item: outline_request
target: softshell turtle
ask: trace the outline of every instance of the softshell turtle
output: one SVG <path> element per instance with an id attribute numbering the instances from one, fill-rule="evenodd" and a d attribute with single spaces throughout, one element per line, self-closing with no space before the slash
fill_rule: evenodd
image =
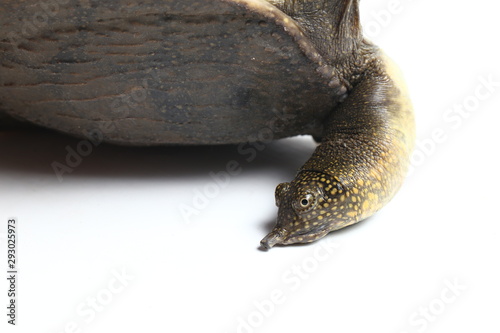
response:
<path id="1" fill-rule="evenodd" d="M 275 196 L 279 208 L 276 227 L 260 242 L 266 249 L 278 244 L 306 243 L 319 239 L 331 231 L 356 223 L 373 214 L 391 199 L 403 182 L 414 141 L 413 111 L 401 76 L 395 66 L 375 45 L 363 38 L 359 20 L 359 0 L 46 0 L 3 0 L 0 6 L 0 114 L 81 137 L 99 135 L 105 142 L 136 145 L 189 144 L 223 144 L 256 141 L 263 128 L 271 130 L 272 139 L 304 134 L 313 135 L 319 143 L 311 158 L 299 170 L 294 180 L 277 186 Z"/>

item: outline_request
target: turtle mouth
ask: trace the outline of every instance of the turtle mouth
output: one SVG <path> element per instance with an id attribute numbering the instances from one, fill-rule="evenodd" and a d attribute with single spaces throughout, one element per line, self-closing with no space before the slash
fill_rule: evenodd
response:
<path id="1" fill-rule="evenodd" d="M 285 240 L 285 233 L 286 231 L 282 228 L 274 228 L 267 236 L 262 239 L 260 243 L 262 247 L 266 250 L 270 249 L 274 246 L 278 244 L 284 244 Z"/>
<path id="2" fill-rule="evenodd" d="M 295 235 L 288 237 L 280 244 L 284 245 L 299 244 L 310 243 L 319 239 L 325 236 L 328 232 L 328 230 L 318 230 L 316 231 L 312 231 L 307 233 Z"/>
<path id="3" fill-rule="evenodd" d="M 321 238 L 328 234 L 329 229 L 322 227 L 316 229 L 307 231 L 302 233 L 296 233 L 291 235 L 283 228 L 276 228 L 271 231 L 268 235 L 261 240 L 261 246 L 266 250 L 270 249 L 276 245 L 288 245 L 304 243 L 309 243 Z"/>

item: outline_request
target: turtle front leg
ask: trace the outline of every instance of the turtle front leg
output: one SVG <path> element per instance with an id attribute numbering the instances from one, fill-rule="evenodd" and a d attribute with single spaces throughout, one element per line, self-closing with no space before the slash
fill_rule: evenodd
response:
<path id="1" fill-rule="evenodd" d="M 399 189 L 405 177 L 414 142 L 415 132 L 412 108 L 403 82 L 395 66 L 384 55 L 379 54 L 367 68 L 359 82 L 353 87 L 348 96 L 332 113 L 322 141 L 311 157 L 299 171 L 295 179 L 290 183 L 280 184 L 276 190 L 276 202 L 279 208 L 276 227 L 260 242 L 267 249 L 277 244 L 307 243 L 318 239 L 333 231 L 358 222 L 372 215 L 387 203 Z"/>

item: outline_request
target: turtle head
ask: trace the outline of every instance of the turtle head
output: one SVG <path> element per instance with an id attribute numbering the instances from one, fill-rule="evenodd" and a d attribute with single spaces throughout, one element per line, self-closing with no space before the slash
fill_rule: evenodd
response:
<path id="1" fill-rule="evenodd" d="M 326 174 L 314 171 L 301 171 L 291 183 L 283 183 L 278 185 L 275 192 L 276 204 L 279 208 L 276 226 L 260 243 L 264 248 L 269 249 L 275 245 L 287 245 L 297 243 L 308 243 L 321 238 L 331 231 L 346 226 L 351 219 L 347 220 L 343 213 L 346 209 L 343 204 L 345 200 L 345 190 L 340 182 Z"/>

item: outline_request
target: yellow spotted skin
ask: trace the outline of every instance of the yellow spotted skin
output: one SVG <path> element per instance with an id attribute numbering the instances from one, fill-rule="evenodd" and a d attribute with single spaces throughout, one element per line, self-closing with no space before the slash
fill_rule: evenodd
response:
<path id="1" fill-rule="evenodd" d="M 413 112 L 406 88 L 397 69 L 389 59 L 374 46 L 371 60 L 343 103 L 336 108 L 328 120 L 328 126 L 321 142 L 312 156 L 299 171 L 295 179 L 290 183 L 280 184 L 276 190 L 276 201 L 279 209 L 276 227 L 262 242 L 264 247 L 269 248 L 277 244 L 307 243 L 318 239 L 333 231 L 358 222 L 372 215 L 387 203 L 399 189 L 405 177 L 415 138 Z"/>
<path id="2" fill-rule="evenodd" d="M 359 21 L 359 0 L 273 0 L 273 3 L 298 22 L 308 37 L 333 69 L 344 88 L 336 91 L 345 94 L 326 120 L 321 141 L 312 156 L 299 171 L 292 182 L 280 184 L 276 189 L 276 203 L 279 208 L 276 226 L 261 242 L 264 248 L 268 249 L 278 244 L 282 245 L 312 242 L 335 230 L 354 224 L 372 215 L 386 204 L 397 192 L 405 177 L 415 139 L 415 127 L 412 106 L 401 74 L 393 63 L 374 45 L 362 37 Z"/>

